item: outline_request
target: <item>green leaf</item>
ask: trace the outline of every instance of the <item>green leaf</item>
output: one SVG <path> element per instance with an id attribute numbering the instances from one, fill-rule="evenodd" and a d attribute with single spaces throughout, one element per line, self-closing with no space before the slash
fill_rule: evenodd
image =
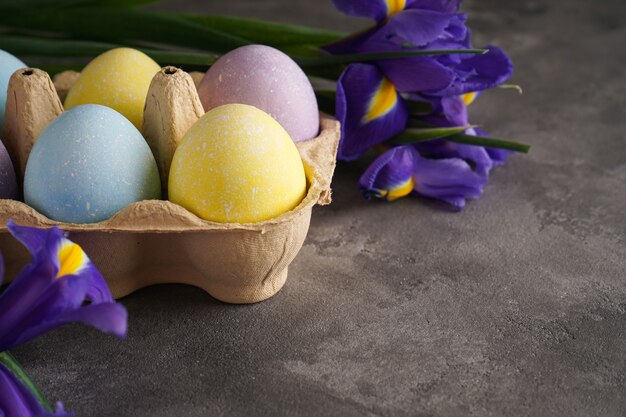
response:
<path id="1" fill-rule="evenodd" d="M 0 0 L 0 8 L 4 9 L 17 11 L 22 10 L 31 10 L 35 8 L 41 11 L 41 9 L 57 9 L 76 6 L 83 4 L 89 0 L 22 0 L 18 1 L 12 0 Z"/>
<path id="2" fill-rule="evenodd" d="M 499 85 L 498 88 L 503 89 L 510 89 L 515 90 L 521 95 L 523 94 L 523 90 L 521 86 L 516 84 L 501 84 L 503 85 Z"/>
<path id="3" fill-rule="evenodd" d="M 463 49 L 461 50 L 414 50 L 386 52 L 375 52 L 350 54 L 330 55 L 320 50 L 320 57 L 291 57 L 303 67 L 332 66 L 341 65 L 357 62 L 367 62 L 383 60 L 396 59 L 409 57 L 451 54 L 483 54 L 487 51 L 483 49 Z"/>
<path id="4" fill-rule="evenodd" d="M 52 408 L 44 396 L 24 370 L 17 360 L 7 351 L 3 352 L 0 352 L 0 362 L 8 368 L 34 395 L 37 400 L 47 412 L 52 413 L 53 409 Z"/>
<path id="5" fill-rule="evenodd" d="M 203 53 L 183 52 L 176 52 L 152 49 L 138 48 L 156 61 L 162 66 L 171 65 L 180 65 L 186 67 L 198 68 L 206 71 L 206 69 L 215 63 L 219 57 L 219 55 Z"/>
<path id="6" fill-rule="evenodd" d="M 336 110 L 335 105 L 336 107 L 336 92 L 333 90 L 315 90 L 316 97 L 318 102 L 318 106 L 325 112 L 329 114 L 334 115 Z"/>
<path id="7" fill-rule="evenodd" d="M 405 101 L 409 107 L 410 113 L 416 115 L 428 114 L 433 112 L 433 106 L 431 103 L 420 101 L 407 97 L 403 97 Z"/>
<path id="8" fill-rule="evenodd" d="M 0 23 L 6 27 L 53 32 L 81 39 L 95 41 L 120 42 L 125 44 L 154 43 L 173 45 L 220 53 L 226 52 L 243 45 L 249 44 L 250 41 L 173 16 L 159 13 L 129 9 L 119 9 L 102 7 L 39 11 L 35 12 L 23 11 L 8 16 L 0 6 Z"/>
<path id="9" fill-rule="evenodd" d="M 462 132 L 474 126 L 458 126 L 460 127 L 436 128 L 413 128 L 407 129 L 398 135 L 391 139 L 388 143 L 396 145 L 403 144 L 409 144 L 429 141 L 437 139 L 446 138 Z"/>
<path id="10" fill-rule="evenodd" d="M 40 63 L 31 59 L 29 62 L 33 64 L 31 66 L 42 70 L 46 72 L 51 76 L 53 76 L 59 73 L 70 70 L 80 72 L 84 67 L 86 63 L 75 63 L 55 64 L 51 64 L 43 62 Z"/>
<path id="11" fill-rule="evenodd" d="M 204 26 L 250 40 L 255 43 L 263 44 L 278 47 L 293 45 L 301 45 L 305 44 L 319 46 L 334 42 L 346 36 L 345 33 L 298 25 L 277 23 L 268 21 L 229 16 L 223 16 L 188 14 L 176 14 L 174 15 Z"/>
<path id="12" fill-rule="evenodd" d="M 117 44 L 89 41 L 41 38 L 13 35 L 3 35 L 0 39 L 0 48 L 17 55 L 67 57 L 93 57 L 107 51 L 122 46 Z M 201 67 L 205 69 L 217 60 L 217 55 L 205 53 L 183 52 L 175 52 L 145 48 L 138 48 L 163 66 L 168 65 L 179 65 Z"/>
<path id="13" fill-rule="evenodd" d="M 509 150 L 521 153 L 529 153 L 531 146 L 527 144 L 522 143 L 505 139 L 478 136 L 463 134 L 456 134 L 445 138 L 447 140 L 458 143 L 501 149 Z"/>
<path id="14" fill-rule="evenodd" d="M 16 11 L 38 10 L 40 12 L 45 9 L 51 9 L 55 10 L 79 7 L 85 7 L 102 6 L 124 8 L 133 8 L 161 1 L 162 0 L 18 0 L 0 0 L 0 7 Z"/>
<path id="15" fill-rule="evenodd" d="M 516 151 L 522 153 L 529 153 L 531 146 L 526 144 L 510 140 L 479 136 L 469 135 L 462 133 L 456 133 L 445 137 L 445 140 L 453 142 L 486 147 Z M 409 122 L 409 130 L 416 129 L 424 129 L 437 128 L 436 126 L 422 121 L 421 120 L 411 119 Z"/>
<path id="16" fill-rule="evenodd" d="M 305 72 L 307 75 L 328 80 L 335 82 L 339 79 L 344 69 L 344 66 L 331 66 L 327 67 L 318 67 L 306 68 Z"/>
<path id="17" fill-rule="evenodd" d="M 118 7 L 134 8 L 136 7 L 162 2 L 162 0 L 81 0 L 87 4 L 99 6 Z"/>

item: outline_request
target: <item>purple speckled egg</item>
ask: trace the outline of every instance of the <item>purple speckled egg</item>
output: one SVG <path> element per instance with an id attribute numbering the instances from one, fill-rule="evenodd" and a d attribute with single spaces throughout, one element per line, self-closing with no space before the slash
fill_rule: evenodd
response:
<path id="1" fill-rule="evenodd" d="M 3 143 L 0 140 L 0 199 L 18 199 L 18 189 L 15 171 L 9 155 Z"/>
<path id="2" fill-rule="evenodd" d="M 295 142 L 303 141 L 316 137 L 319 131 L 319 112 L 314 91 L 307 77 L 300 67 L 288 56 L 279 50 L 263 45 L 247 45 L 234 50 L 221 57 L 206 73 L 198 89 L 199 95 L 205 111 L 227 104 L 246 104 L 254 106 L 268 113 L 281 124 Z"/>

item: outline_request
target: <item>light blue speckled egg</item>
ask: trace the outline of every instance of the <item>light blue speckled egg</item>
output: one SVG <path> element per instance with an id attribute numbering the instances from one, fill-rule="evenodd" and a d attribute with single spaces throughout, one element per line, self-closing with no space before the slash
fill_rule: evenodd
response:
<path id="1" fill-rule="evenodd" d="M 99 105 L 88 104 L 76 107 L 65 112 L 51 123 L 42 133 L 33 147 L 27 162 L 24 183 L 24 195 L 26 203 L 51 219 L 71 223 L 93 223 L 107 219 L 120 210 L 137 201 L 160 198 L 160 183 L 157 165 L 148 145 L 140 133 L 130 121 L 113 109 Z"/>
<path id="2" fill-rule="evenodd" d="M 10 78 L 14 72 L 21 68 L 27 67 L 24 63 L 14 56 L 0 49 L 0 131 L 2 130 L 7 96 L 7 91 Z"/>

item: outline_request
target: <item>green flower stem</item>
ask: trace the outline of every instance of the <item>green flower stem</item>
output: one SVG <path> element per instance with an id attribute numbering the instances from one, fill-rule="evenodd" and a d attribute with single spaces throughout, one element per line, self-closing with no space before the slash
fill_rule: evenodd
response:
<path id="1" fill-rule="evenodd" d="M 409 144 L 429 141 L 437 139 L 444 139 L 451 142 L 500 149 L 509 150 L 522 153 L 529 153 L 531 146 L 527 144 L 501 139 L 486 137 L 470 135 L 459 133 L 459 130 L 465 130 L 473 126 L 435 129 L 423 128 L 410 128 L 391 139 L 388 143 L 395 144 Z"/>
<path id="2" fill-rule="evenodd" d="M 47 412 L 52 413 L 53 409 L 42 393 L 37 387 L 19 363 L 13 356 L 12 354 L 7 351 L 3 352 L 0 352 L 0 362 L 4 365 L 27 387 L 33 394 L 38 401 Z"/>
<path id="3" fill-rule="evenodd" d="M 445 137 L 445 140 L 453 142 L 478 146 L 515 151 L 521 153 L 529 153 L 531 146 L 527 144 L 522 143 L 505 139 L 470 135 L 458 132 Z M 415 143 L 425 141 L 420 137 L 415 140 L 411 141 L 410 138 L 412 130 L 416 130 L 438 128 L 437 126 L 421 121 L 422 120 L 411 119 L 409 122 L 409 128 L 402 133 L 402 143 Z M 477 126 L 469 126 L 473 127 Z"/>
<path id="4" fill-rule="evenodd" d="M 452 49 L 450 50 L 413 50 L 386 52 L 375 52 L 348 54 L 344 54 L 334 55 L 326 54 L 315 57 L 291 57 L 303 67 L 333 66 L 358 62 L 369 62 L 382 60 L 396 59 L 417 56 L 424 56 L 454 54 L 484 54 L 488 50 L 480 49 Z"/>
<path id="5" fill-rule="evenodd" d="M 408 106 L 412 115 L 416 115 L 429 114 L 433 112 L 433 105 L 427 102 L 418 101 L 411 98 L 403 95 L 405 102 Z"/>
<path id="6" fill-rule="evenodd" d="M 452 136 L 475 126 L 457 126 L 459 127 L 437 128 L 417 128 L 407 129 L 390 140 L 387 143 L 395 145 L 408 144 L 431 141 L 437 139 L 447 139 Z"/>
<path id="7" fill-rule="evenodd" d="M 531 148 L 530 145 L 518 142 L 502 139 L 462 134 L 456 134 L 445 138 L 447 140 L 458 143 L 493 148 L 508 150 L 528 154 Z"/>

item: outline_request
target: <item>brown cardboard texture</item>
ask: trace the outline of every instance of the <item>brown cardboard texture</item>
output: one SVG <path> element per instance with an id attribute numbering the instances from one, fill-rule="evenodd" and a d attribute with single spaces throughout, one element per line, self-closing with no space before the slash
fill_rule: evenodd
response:
<path id="1" fill-rule="evenodd" d="M 322 114 L 319 137 L 296 144 L 304 163 L 308 182 L 308 191 L 303 201 L 293 210 L 271 220 L 250 224 L 217 223 L 203 220 L 180 206 L 165 200 L 142 201 L 127 207 L 105 221 L 92 224 L 71 224 L 52 221 L 20 201 L 0 200 L 0 248 L 5 259 L 9 280 L 31 259 L 28 253 L 7 231 L 6 222 L 12 218 L 17 224 L 47 228 L 55 225 L 70 233 L 70 238 L 82 246 L 106 279 L 114 296 L 118 298 L 150 285 L 165 283 L 182 283 L 200 287 L 219 300 L 231 303 L 252 303 L 264 300 L 278 292 L 285 282 L 289 265 L 301 248 L 308 231 L 313 206 L 330 204 L 330 187 L 340 133 L 339 122 Z M 26 159 L 36 139 L 47 124 L 62 112 L 59 97 L 65 95 L 76 78 L 76 73 L 67 72 L 56 76 L 54 86 L 47 73 L 33 69 L 21 69 L 10 79 L 7 109 L 2 137 L 13 158 L 19 178 L 23 178 Z M 149 90 L 144 115 L 143 134 L 154 152 L 162 178 L 166 178 L 174 150 L 186 131 L 203 113 L 194 83 L 190 75 L 175 67 L 167 67 L 155 75 Z"/>

